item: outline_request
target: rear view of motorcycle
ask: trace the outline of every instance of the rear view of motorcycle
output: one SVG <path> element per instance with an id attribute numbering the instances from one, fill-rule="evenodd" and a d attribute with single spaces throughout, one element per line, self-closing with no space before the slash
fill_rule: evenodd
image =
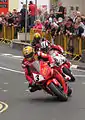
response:
<path id="1" fill-rule="evenodd" d="M 35 83 L 48 93 L 53 96 L 56 96 L 59 100 L 66 101 L 67 101 L 69 96 L 71 95 L 72 91 L 68 85 L 66 81 L 65 83 L 64 77 L 56 70 L 52 68 L 48 65 L 49 64 L 43 61 L 36 61 L 32 63 L 33 69 L 37 70 L 35 71 L 37 72 L 33 72 L 34 80 Z M 54 77 L 53 73 L 57 74 L 56 75 L 56 77 Z M 60 78 L 62 79 L 57 79 Z"/>
<path id="2" fill-rule="evenodd" d="M 75 81 L 75 77 L 73 75 L 72 71 L 70 69 L 71 65 L 70 61 L 67 60 L 66 57 L 65 57 L 61 54 L 60 54 L 53 50 L 53 51 L 50 52 L 50 54 L 55 60 L 56 64 L 55 68 L 66 78 L 64 79 L 71 81 L 69 82 L 74 82 Z"/>

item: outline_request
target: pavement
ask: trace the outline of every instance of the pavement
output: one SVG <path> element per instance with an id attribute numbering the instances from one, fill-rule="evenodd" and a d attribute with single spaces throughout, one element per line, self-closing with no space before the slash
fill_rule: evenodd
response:
<path id="1" fill-rule="evenodd" d="M 46 94 L 42 91 L 38 91 L 34 93 L 30 93 L 28 89 L 28 83 L 25 78 L 24 73 L 21 67 L 22 55 L 21 51 L 13 49 L 6 45 L 2 45 L 1 43 L 0 48 L 0 120 L 63 120 L 85 120 L 85 93 L 84 95 L 85 87 L 85 71 L 74 68 L 72 68 L 72 71 L 76 79 L 76 82 L 74 83 L 69 83 L 73 90 L 72 96 L 70 97 L 69 98 L 67 102 L 60 102 L 55 98 L 47 94 Z"/>
<path id="2" fill-rule="evenodd" d="M 75 68 L 83 70 L 85 70 L 85 63 L 77 61 L 71 61 L 71 62 L 75 67 Z"/>

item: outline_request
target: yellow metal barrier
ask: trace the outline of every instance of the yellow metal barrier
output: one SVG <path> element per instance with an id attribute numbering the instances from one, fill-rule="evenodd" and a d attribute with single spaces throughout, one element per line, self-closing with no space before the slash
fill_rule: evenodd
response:
<path id="1" fill-rule="evenodd" d="M 14 26 L 8 26 L 4 25 L 3 28 L 2 34 L 3 36 L 3 40 L 9 42 L 7 41 L 12 41 L 10 40 L 14 39 Z"/>
<path id="2" fill-rule="evenodd" d="M 3 32 L 4 34 L 3 30 L 4 30 L 2 25 L 2 28 L 0 30 L 0 40 L 3 40 L 4 39 L 4 35 Z"/>
<path id="3" fill-rule="evenodd" d="M 79 59 L 82 53 L 82 42 L 83 42 L 84 44 L 85 43 L 85 39 L 82 41 L 82 39 L 82 38 L 76 36 L 72 38 L 67 37 L 69 36 L 62 35 L 58 35 L 57 37 L 56 35 L 55 44 L 57 45 L 61 45 L 63 47 L 67 54 L 71 55 L 72 57 L 73 55 L 73 59 L 74 61 L 77 57 Z M 75 49 L 74 50 L 72 54 L 69 50 L 68 52 L 69 46 L 71 46 Z M 85 44 L 83 46 L 83 48 L 85 48 Z"/>
<path id="4" fill-rule="evenodd" d="M 61 45 L 64 49 L 65 46 L 64 45 L 64 36 L 62 35 L 57 35 L 55 41 L 53 42 L 57 45 Z"/>
<path id="5" fill-rule="evenodd" d="M 79 56 L 81 56 L 82 52 L 82 39 L 80 37 L 76 37 L 76 36 L 72 38 L 69 38 L 69 37 L 62 34 L 63 35 L 57 35 L 54 42 L 56 45 L 61 45 L 67 53 L 74 56 L 74 58 L 72 59 L 74 59 Z M 34 40 L 33 39 L 33 37 L 34 33 L 39 32 L 41 34 L 42 38 L 43 36 L 47 38 L 45 39 L 47 39 L 51 42 L 52 37 L 50 32 L 42 32 L 41 30 L 35 29 L 31 29 L 30 32 L 30 41 Z M 73 53 L 69 52 L 68 53 L 69 45 L 73 46 L 74 50 L 74 52 Z M 83 42 L 85 42 L 84 40 Z"/>
<path id="6" fill-rule="evenodd" d="M 74 47 L 74 51 L 73 54 L 74 56 L 73 61 L 77 56 L 81 56 L 82 52 L 82 49 L 85 49 L 85 38 L 81 39 L 83 38 L 77 37 L 76 36 L 72 38 L 74 39 L 71 41 L 70 40 L 70 38 L 62 34 L 63 35 L 57 35 L 54 42 L 56 45 L 61 45 L 67 53 L 71 55 L 72 54 L 67 51 L 69 46 L 68 47 L 69 41 L 70 41 L 72 46 Z M 2 38 L 7 41 L 10 41 L 15 38 L 14 37 L 15 30 L 14 26 L 5 26 L 7 25 L 3 26 L 3 29 L 1 33 L 0 31 L 0 38 Z M 44 37 L 50 41 L 51 43 L 52 38 L 51 33 L 47 31 L 48 32 L 45 32 L 39 29 L 31 29 L 30 32 L 30 41 L 31 43 L 33 39 L 34 33 L 39 32 L 40 33 L 42 37 Z"/>
<path id="7" fill-rule="evenodd" d="M 82 50 L 85 50 L 85 37 L 82 37 Z"/>

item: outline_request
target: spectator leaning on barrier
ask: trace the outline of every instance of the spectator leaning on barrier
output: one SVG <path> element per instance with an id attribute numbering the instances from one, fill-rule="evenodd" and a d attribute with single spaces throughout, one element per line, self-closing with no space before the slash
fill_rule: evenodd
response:
<path id="1" fill-rule="evenodd" d="M 74 21 L 70 18 L 69 18 L 66 23 L 64 27 L 64 34 L 69 35 L 67 36 L 71 36 L 74 31 L 73 22 Z"/>
<path id="2" fill-rule="evenodd" d="M 74 39 L 73 35 L 74 31 L 73 20 L 70 18 L 69 18 L 66 23 L 64 29 L 64 33 L 67 37 L 68 35 L 68 42 L 67 40 L 68 44 L 68 51 L 72 53 L 73 55 L 74 49 Z"/>
<path id="3" fill-rule="evenodd" d="M 83 27 L 81 25 L 81 17 L 80 16 L 75 19 L 74 30 L 74 35 L 81 37 L 81 36 L 84 31 Z"/>
<path id="4" fill-rule="evenodd" d="M 0 33 L 2 30 L 2 18 L 0 16 Z"/>
<path id="5" fill-rule="evenodd" d="M 59 35 L 63 34 L 64 26 L 63 22 L 63 18 L 59 17 L 58 20 L 58 27 L 59 25 L 57 32 L 58 36 Z"/>
<path id="6" fill-rule="evenodd" d="M 34 25 L 33 29 L 37 29 L 42 30 L 43 28 L 43 26 L 40 20 L 39 19 L 35 21 L 35 25 Z"/>
<path id="7" fill-rule="evenodd" d="M 83 37 L 85 37 L 85 16 L 82 20 L 82 26 L 84 30 L 84 32 L 82 34 Z"/>

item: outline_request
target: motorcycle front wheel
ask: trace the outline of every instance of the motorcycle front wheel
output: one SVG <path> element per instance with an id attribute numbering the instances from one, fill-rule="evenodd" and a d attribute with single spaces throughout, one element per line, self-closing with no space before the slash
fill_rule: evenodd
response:
<path id="1" fill-rule="evenodd" d="M 75 78 L 72 74 L 70 70 L 65 67 L 63 68 L 63 72 L 71 78 L 71 80 L 69 81 L 74 82 L 75 80 Z"/>
<path id="2" fill-rule="evenodd" d="M 53 92 L 55 96 L 57 96 L 60 101 L 67 101 L 68 99 L 68 95 L 63 92 L 63 90 L 62 90 L 57 86 L 53 83 L 51 82 L 48 86 L 52 92 Z"/>

